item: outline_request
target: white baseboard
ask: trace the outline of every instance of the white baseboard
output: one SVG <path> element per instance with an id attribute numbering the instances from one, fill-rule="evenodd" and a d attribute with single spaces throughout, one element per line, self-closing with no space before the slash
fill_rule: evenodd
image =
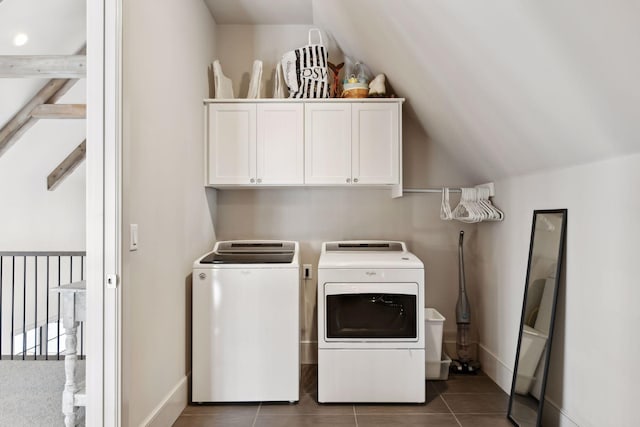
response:
<path id="1" fill-rule="evenodd" d="M 579 424 L 572 419 L 552 400 L 545 396 L 545 403 L 543 411 L 543 419 L 542 424 L 546 426 L 571 427 L 580 427 Z"/>
<path id="2" fill-rule="evenodd" d="M 165 397 L 160 403 L 147 417 L 140 425 L 147 427 L 162 427 L 171 426 L 177 419 L 187 405 L 188 393 L 188 383 L 187 376 L 184 376 Z"/>
<path id="3" fill-rule="evenodd" d="M 513 370 L 509 367 L 492 352 L 482 344 L 478 344 L 478 354 L 482 369 L 496 384 L 508 394 L 510 393 L 513 374 Z M 579 427 L 579 424 L 566 414 L 562 408 L 547 396 L 545 396 L 545 403 L 543 413 L 543 425 L 551 427 Z"/>
<path id="4" fill-rule="evenodd" d="M 491 351 L 482 344 L 478 344 L 478 356 L 481 366 L 482 371 L 488 375 L 505 393 L 510 394 L 513 374 L 513 370 L 511 369 Z"/>

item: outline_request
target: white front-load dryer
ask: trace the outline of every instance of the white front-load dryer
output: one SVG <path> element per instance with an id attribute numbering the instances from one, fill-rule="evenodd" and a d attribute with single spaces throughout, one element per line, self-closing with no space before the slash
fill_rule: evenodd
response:
<path id="1" fill-rule="evenodd" d="M 318 402 L 397 402 L 420 403 L 425 401 L 424 264 L 413 254 L 408 252 L 404 242 L 382 241 L 345 241 L 323 243 L 318 268 Z"/>
<path id="2" fill-rule="evenodd" d="M 213 251 L 196 260 L 193 266 L 192 350 L 192 402 L 205 402 L 299 401 L 299 293 L 300 281 L 299 246 L 297 242 L 281 241 L 245 241 L 217 241 Z"/>

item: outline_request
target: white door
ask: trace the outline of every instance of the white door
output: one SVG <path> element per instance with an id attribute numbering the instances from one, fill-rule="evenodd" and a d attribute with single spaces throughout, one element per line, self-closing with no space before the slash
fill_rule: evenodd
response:
<path id="1" fill-rule="evenodd" d="M 241 184 L 245 185 L 254 183 L 256 176 L 256 104 L 220 104 L 208 104 L 207 146 L 208 154 L 208 175 L 207 184 Z"/>
<path id="2" fill-rule="evenodd" d="M 351 105 L 342 103 L 306 103 L 305 108 L 305 184 L 351 184 Z"/>
<path id="3" fill-rule="evenodd" d="M 256 184 L 284 185 L 303 184 L 304 180 L 303 157 L 304 153 L 303 112 L 303 104 L 279 103 L 275 104 L 257 104 L 257 165 Z"/>
<path id="4" fill-rule="evenodd" d="M 353 119 L 352 136 L 352 163 L 353 183 L 358 184 L 398 184 L 399 177 L 399 105 L 395 103 L 353 103 L 352 108 Z"/>
<path id="5" fill-rule="evenodd" d="M 121 234 L 122 166 L 120 128 L 121 120 L 121 25 L 120 2 L 99 0 L 87 2 L 87 181 L 86 219 L 87 247 L 86 343 L 85 351 L 89 356 L 86 362 L 86 400 L 85 425 L 98 427 L 121 426 L 121 319 L 122 307 L 121 292 L 117 278 L 121 276 Z"/>

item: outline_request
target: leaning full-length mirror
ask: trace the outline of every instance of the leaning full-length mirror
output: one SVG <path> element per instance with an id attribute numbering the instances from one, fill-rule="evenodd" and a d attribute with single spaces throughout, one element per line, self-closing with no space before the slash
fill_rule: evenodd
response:
<path id="1" fill-rule="evenodd" d="M 508 414 L 509 419 L 517 426 L 541 426 L 547 372 L 553 332 L 557 294 L 561 274 L 567 216 L 567 209 L 534 211 L 528 263 L 520 328 Z"/>

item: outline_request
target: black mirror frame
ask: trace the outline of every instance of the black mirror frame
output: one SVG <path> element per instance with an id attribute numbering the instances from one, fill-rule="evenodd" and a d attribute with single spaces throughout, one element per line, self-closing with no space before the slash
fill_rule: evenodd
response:
<path id="1" fill-rule="evenodd" d="M 516 379 L 518 369 L 526 307 L 526 303 L 529 284 L 536 224 L 538 214 L 562 214 L 563 218 L 561 230 L 560 241 L 557 258 L 556 279 L 547 345 L 544 352 L 544 357 L 545 363 L 541 387 L 540 396 L 537 413 L 536 427 L 541 427 L 542 418 L 550 356 L 553 339 L 553 334 L 555 327 L 555 322 L 558 291 L 561 279 L 561 275 L 566 243 L 566 234 L 568 209 L 555 209 L 551 210 L 534 210 L 533 214 L 532 227 L 526 276 L 522 310 L 513 375 L 510 395 L 507 416 L 513 425 L 519 426 L 518 422 L 512 417 L 512 411 Z"/>

